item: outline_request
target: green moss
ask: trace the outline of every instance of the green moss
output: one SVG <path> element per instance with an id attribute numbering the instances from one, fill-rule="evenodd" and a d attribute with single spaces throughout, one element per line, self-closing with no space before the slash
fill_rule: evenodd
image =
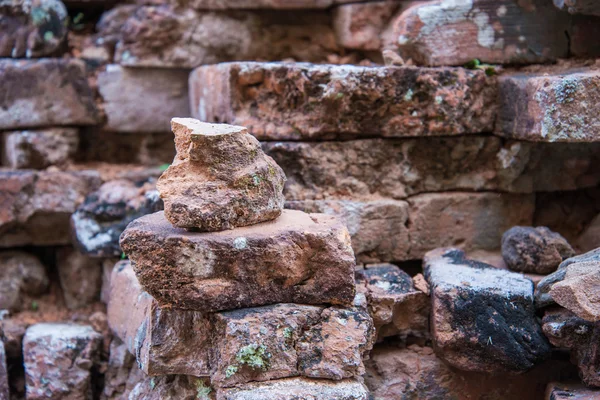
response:
<path id="1" fill-rule="evenodd" d="M 230 378 L 237 373 L 238 369 L 238 367 L 233 365 L 229 365 L 231 366 L 228 366 L 225 372 L 226 378 Z"/>
<path id="2" fill-rule="evenodd" d="M 283 334 L 285 338 L 290 339 L 293 337 L 293 330 L 291 328 L 287 327 L 283 329 Z"/>
<path id="3" fill-rule="evenodd" d="M 246 365 L 253 369 L 260 369 L 264 371 L 269 368 L 271 354 L 268 353 L 266 347 L 263 345 L 259 345 L 255 343 L 245 346 L 238 350 L 236 356 L 236 360 L 242 365 Z"/>
<path id="4" fill-rule="evenodd" d="M 197 382 L 196 387 L 197 391 L 196 396 L 198 400 L 208 400 L 209 398 L 209 394 L 210 394 L 212 390 L 211 388 L 206 386 L 203 380 L 199 379 Z"/>

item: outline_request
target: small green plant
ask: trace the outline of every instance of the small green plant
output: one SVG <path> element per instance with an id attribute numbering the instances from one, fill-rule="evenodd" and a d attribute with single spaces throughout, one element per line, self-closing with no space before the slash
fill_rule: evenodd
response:
<path id="1" fill-rule="evenodd" d="M 31 310 L 34 311 L 38 311 L 39 309 L 39 305 L 37 301 L 32 301 L 31 306 Z"/>
<path id="2" fill-rule="evenodd" d="M 163 164 L 159 166 L 159 170 L 162 172 L 166 171 L 170 166 L 170 164 L 166 163 L 168 164 Z"/>
<path id="3" fill-rule="evenodd" d="M 480 59 L 473 59 L 465 64 L 464 66 L 465 68 L 474 70 L 475 69 L 483 70 L 487 76 L 493 76 L 497 74 L 497 73 L 494 66 L 487 64 L 481 63 Z"/>
<path id="4" fill-rule="evenodd" d="M 210 394 L 212 390 L 211 388 L 206 386 L 203 380 L 199 379 L 196 386 L 197 390 L 196 396 L 198 400 L 208 400 L 209 398 L 209 394 Z"/>
<path id="5" fill-rule="evenodd" d="M 127 258 L 126 254 L 123 252 L 122 253 L 120 259 L 123 260 Z"/>

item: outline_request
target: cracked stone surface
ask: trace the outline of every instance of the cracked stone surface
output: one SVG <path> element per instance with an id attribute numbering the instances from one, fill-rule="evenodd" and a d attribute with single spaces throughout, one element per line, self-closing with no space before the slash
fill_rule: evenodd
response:
<path id="1" fill-rule="evenodd" d="M 78 149 L 79 142 L 78 129 L 72 128 L 50 128 L 48 129 L 5 132 L 3 134 L 3 141 L 2 158 L 4 165 L 14 169 L 42 169 L 54 165 L 62 165 L 66 164 L 73 159 Z"/>
<path id="2" fill-rule="evenodd" d="M 285 210 L 277 220 L 227 231 L 199 233 L 172 227 L 161 212 L 142 217 L 131 223 L 121 237 L 121 247 L 133 262 L 133 267 L 141 284 L 160 304 L 207 312 L 256 306 L 277 303 L 332 304 L 349 305 L 354 299 L 354 273 L 355 261 L 347 229 L 334 217 L 321 214 L 308 214 L 292 210 Z"/>
<path id="3" fill-rule="evenodd" d="M 177 153 L 174 161 L 161 176 L 157 183 L 157 188 L 164 202 L 165 216 L 173 226 L 198 231 L 218 231 L 251 225 L 276 219 L 281 213 L 284 204 L 283 187 L 286 179 L 284 173 L 271 157 L 265 155 L 256 139 L 243 127 L 220 124 L 205 123 L 191 118 L 173 118 L 171 122 Z"/>

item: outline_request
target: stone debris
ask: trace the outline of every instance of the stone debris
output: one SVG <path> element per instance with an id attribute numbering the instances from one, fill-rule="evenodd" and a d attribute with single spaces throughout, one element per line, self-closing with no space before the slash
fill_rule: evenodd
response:
<path id="1" fill-rule="evenodd" d="M 348 231 L 335 217 L 319 214 L 306 214 L 300 211 L 284 210 L 280 217 L 274 221 L 226 231 L 201 233 L 175 228 L 166 220 L 162 212 L 144 216 L 131 223 L 121 236 L 121 247 L 133 262 L 133 266 L 143 288 L 161 304 L 207 312 L 257 306 L 276 303 L 333 304 L 350 305 L 354 297 L 354 272 L 355 262 Z"/>
<path id="2" fill-rule="evenodd" d="M 173 163 L 162 175 L 157 182 L 157 188 L 165 204 L 165 216 L 173 226 L 199 231 L 218 231 L 251 225 L 276 219 L 282 212 L 284 200 L 282 193 L 286 177 L 280 167 L 262 151 L 259 142 L 242 127 L 219 124 L 204 123 L 190 118 L 173 118 L 171 123 L 175 138 L 177 154 Z"/>
<path id="3" fill-rule="evenodd" d="M 82 254 L 71 248 L 62 248 L 57 250 L 56 265 L 66 307 L 73 310 L 87 306 L 99 300 L 102 281 L 102 260 L 94 259 Z"/>
<path id="4" fill-rule="evenodd" d="M 432 69 L 305 64 L 238 62 L 198 67 L 190 74 L 190 91 L 192 115 L 202 120 L 231 123 L 248 127 L 250 133 L 262 140 L 294 140 L 346 138 L 361 136 L 375 136 L 392 137 L 458 135 L 490 131 L 493 125 L 496 90 L 495 78 L 487 77 L 484 72 L 461 69 Z"/>
<path id="5" fill-rule="evenodd" d="M 122 179 L 114 180 L 104 183 L 98 190 L 87 195 L 84 201 L 71 216 L 71 228 L 73 235 L 74 243 L 82 253 L 92 257 L 119 257 L 122 253 L 119 243 L 119 237 L 130 222 L 144 215 L 163 210 L 163 203 L 157 191 L 154 178 L 140 180 L 133 180 Z"/>
<path id="6" fill-rule="evenodd" d="M 52 128 L 48 129 L 31 130 L 7 132 L 3 133 L 2 159 L 4 165 L 14 169 L 43 169 L 55 165 L 64 165 L 72 161 L 77 151 L 79 140 L 79 133 L 77 129 L 71 128 Z"/>
<path id="7" fill-rule="evenodd" d="M 36 256 L 19 251 L 5 251 L 0 253 L 0 310 L 5 310 L 18 311 L 24 308 L 28 308 L 32 298 L 41 295 L 48 289 L 49 283 L 49 279 L 45 268 Z"/>
<path id="8" fill-rule="evenodd" d="M 30 326 L 27 330 L 23 342 L 23 352 L 26 376 L 26 383 L 27 399 L 92 399 L 93 384 L 92 379 L 92 370 L 97 363 L 102 339 L 102 335 L 96 332 L 89 326 L 69 324 L 47 323 L 41 323 Z"/>
<path id="9" fill-rule="evenodd" d="M 572 14 L 586 14 L 591 15 L 600 16 L 600 6 L 597 1 L 593 0 L 553 0 L 554 5 L 560 9 L 566 11 Z"/>
<path id="10" fill-rule="evenodd" d="M 357 271 L 357 290 L 360 292 L 364 290 L 379 340 L 391 336 L 400 336 L 405 338 L 409 336 L 427 337 L 429 333 L 429 315 L 430 307 L 429 294 L 417 289 L 411 277 L 396 266 L 391 264 L 368 265 L 364 270 Z"/>
<path id="11" fill-rule="evenodd" d="M 586 387 L 580 384 L 574 384 L 550 383 L 547 388 L 545 398 L 545 400 L 597 400 L 600 396 L 600 390 Z"/>
<path id="12" fill-rule="evenodd" d="M 85 73 L 84 64 L 80 60 L 65 59 L 16 60 L 0 59 L 0 86 L 5 94 L 10 92 L 10 96 L 2 100 L 0 111 L 0 130 L 12 130 L 23 128 L 42 127 L 68 125 L 89 125 L 99 122 L 99 115 L 95 102 L 93 93 L 88 84 Z M 22 84 L 27 81 L 27 85 Z"/>
<path id="13" fill-rule="evenodd" d="M 575 251 L 561 235 L 552 231 L 546 227 L 530 227 L 514 226 L 503 234 L 502 239 L 502 256 L 509 269 L 514 271 L 541 274 L 548 274 L 554 272 L 558 267 L 562 261 L 575 255 Z"/>
<path id="14" fill-rule="evenodd" d="M 596 103 L 600 100 L 600 74 L 597 69 L 577 69 L 563 72 L 520 73 L 503 75 L 499 78 L 500 104 L 498 120 L 496 127 L 496 134 L 510 138 L 532 141 L 559 142 L 600 142 L 600 117 L 584 105 Z"/>
<path id="15" fill-rule="evenodd" d="M 533 283 L 520 274 L 498 269 L 484 263 L 466 259 L 464 253 L 457 249 L 448 248 L 434 250 L 424 256 L 424 274 L 431 287 L 431 332 L 436 354 L 452 366 L 465 371 L 484 372 L 522 372 L 528 370 L 549 356 L 550 348 L 536 320 L 533 302 Z"/>

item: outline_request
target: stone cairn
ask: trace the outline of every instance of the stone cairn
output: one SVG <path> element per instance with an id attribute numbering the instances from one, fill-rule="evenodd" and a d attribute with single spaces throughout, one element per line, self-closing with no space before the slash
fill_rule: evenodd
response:
<path id="1" fill-rule="evenodd" d="M 364 294 L 356 294 L 354 278 L 355 261 L 348 231 L 335 217 L 283 209 L 284 173 L 271 157 L 264 154 L 258 141 L 241 126 L 205 123 L 189 118 L 173 118 L 172 123 L 177 153 L 173 163 L 160 177 L 156 185 L 164 202 L 164 211 L 144 216 L 130 223 L 121 236 L 120 244 L 130 260 L 118 263 L 112 271 L 108 309 L 108 324 L 135 358 L 141 370 L 158 382 L 170 375 L 186 375 L 185 381 L 177 386 L 180 394 L 188 384 L 199 395 L 213 389 L 217 399 L 278 399 L 307 398 L 350 400 L 366 400 L 369 392 L 359 379 L 365 372 L 363 360 L 372 348 L 374 337 L 373 321 L 368 312 Z"/>

